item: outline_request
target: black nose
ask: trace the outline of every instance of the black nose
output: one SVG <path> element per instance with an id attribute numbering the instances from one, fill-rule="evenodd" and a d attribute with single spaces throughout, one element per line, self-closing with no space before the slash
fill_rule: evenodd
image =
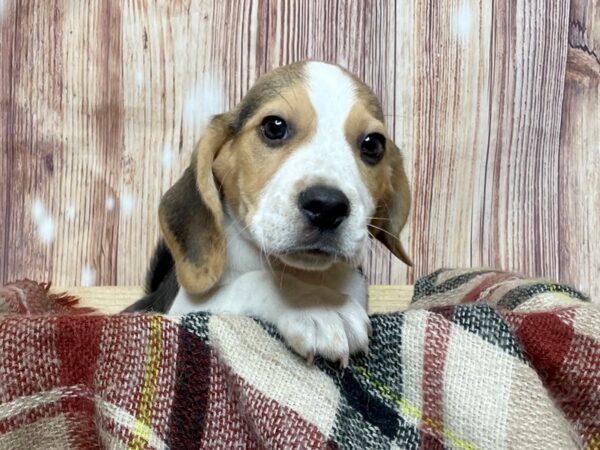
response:
<path id="1" fill-rule="evenodd" d="M 349 201 L 345 194 L 339 190 L 324 186 L 317 185 L 309 188 L 301 192 L 299 196 L 299 208 L 314 226 L 320 229 L 336 229 L 349 214 L 350 210 L 350 206 Z"/>

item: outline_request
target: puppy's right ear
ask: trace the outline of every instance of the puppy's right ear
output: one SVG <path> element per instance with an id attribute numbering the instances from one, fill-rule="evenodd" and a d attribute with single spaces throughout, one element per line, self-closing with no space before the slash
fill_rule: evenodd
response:
<path id="1" fill-rule="evenodd" d="M 375 237 L 379 240 L 397 257 L 409 266 L 413 265 L 411 259 L 401 243 L 400 238 L 400 233 L 404 226 L 408 217 L 411 201 L 411 194 L 406 174 L 403 163 L 403 159 L 399 149 L 393 142 L 390 142 L 390 147 L 389 152 L 391 172 L 391 188 L 380 204 L 376 214 L 377 218 L 372 221 L 377 224 L 376 226 Z"/>
<path id="2" fill-rule="evenodd" d="M 221 148 L 231 137 L 233 133 L 229 124 L 227 115 L 219 115 L 212 120 L 201 139 L 192 157 L 191 163 L 182 176 L 163 196 L 159 209 L 159 217 L 162 233 L 175 262 L 176 273 L 179 284 L 189 292 L 196 294 L 206 292 L 216 284 L 223 273 L 226 255 L 226 244 L 223 221 L 223 212 L 219 195 L 212 170 L 213 161 Z"/>

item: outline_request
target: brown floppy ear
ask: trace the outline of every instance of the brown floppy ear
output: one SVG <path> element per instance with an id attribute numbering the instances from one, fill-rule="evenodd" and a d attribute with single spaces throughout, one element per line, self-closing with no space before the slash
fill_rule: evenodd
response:
<path id="1" fill-rule="evenodd" d="M 375 216 L 376 218 L 371 223 L 378 228 L 372 228 L 373 233 L 377 239 L 381 242 L 397 257 L 409 266 L 413 265 L 411 259 L 401 244 L 399 236 L 407 220 L 411 202 L 411 195 L 407 177 L 403 165 L 403 161 L 400 151 L 393 143 L 389 142 L 390 146 L 389 151 L 390 165 L 391 169 L 390 188 L 378 206 Z"/>
<path id="2" fill-rule="evenodd" d="M 190 293 L 204 293 L 215 285 L 223 273 L 226 256 L 226 244 L 223 221 L 223 211 L 212 169 L 213 162 L 218 152 L 233 134 L 226 115 L 220 115 L 213 118 L 202 137 L 192 157 L 192 161 L 181 177 L 162 197 L 159 209 L 159 222 L 167 245 L 174 259 L 178 283 Z"/>

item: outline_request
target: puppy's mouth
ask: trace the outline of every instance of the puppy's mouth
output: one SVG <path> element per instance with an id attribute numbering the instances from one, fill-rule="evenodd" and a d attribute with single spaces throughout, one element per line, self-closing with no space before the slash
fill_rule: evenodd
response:
<path id="1" fill-rule="evenodd" d="M 317 271 L 328 269 L 334 262 L 347 259 L 338 249 L 330 247 L 299 247 L 286 250 L 275 255 L 286 265 L 300 269 Z"/>

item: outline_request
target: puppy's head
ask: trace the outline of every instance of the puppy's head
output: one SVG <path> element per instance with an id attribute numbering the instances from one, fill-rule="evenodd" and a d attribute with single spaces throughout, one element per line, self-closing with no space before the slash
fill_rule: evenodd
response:
<path id="1" fill-rule="evenodd" d="M 175 260 L 178 280 L 190 292 L 199 293 L 210 289 L 220 278 L 225 264 L 226 246 L 223 224 L 223 203 L 229 208 L 243 236 L 263 252 L 287 265 L 306 270 L 325 270 L 338 259 L 358 265 L 370 235 L 380 240 L 397 256 L 408 264 L 409 260 L 399 241 L 399 234 L 406 221 L 410 204 L 410 194 L 401 156 L 384 126 L 381 105 L 369 88 L 352 75 L 337 66 L 319 62 L 304 62 L 279 68 L 262 77 L 234 110 L 214 118 L 201 139 L 190 166 L 179 181 L 164 195 L 160 208 L 161 229 Z"/>

